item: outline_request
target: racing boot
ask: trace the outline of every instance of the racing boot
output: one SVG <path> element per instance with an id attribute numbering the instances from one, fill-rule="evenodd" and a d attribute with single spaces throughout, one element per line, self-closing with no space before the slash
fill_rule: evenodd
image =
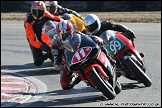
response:
<path id="1" fill-rule="evenodd" d="M 146 55 L 143 53 L 139 53 L 142 58 Z"/>
<path id="2" fill-rule="evenodd" d="M 53 64 L 54 60 L 52 54 L 53 53 L 48 53 L 50 52 L 46 53 L 43 55 L 43 59 L 46 60 L 49 58 Z"/>
<path id="3" fill-rule="evenodd" d="M 81 81 L 80 77 L 75 74 L 73 74 L 73 73 L 68 71 L 67 67 L 65 65 L 61 68 L 63 69 L 60 71 L 60 82 L 61 86 L 64 90 L 68 90 L 72 88 Z"/>
<path id="4" fill-rule="evenodd" d="M 61 66 L 64 64 L 62 64 L 61 51 L 57 49 L 58 50 L 55 50 L 56 53 L 55 54 L 53 58 L 54 58 L 54 64 L 53 62 L 54 69 L 60 71 L 61 70 Z"/>
<path id="5" fill-rule="evenodd" d="M 69 78 L 70 78 L 69 74 L 67 70 L 65 71 L 66 70 L 61 70 L 60 73 L 60 82 L 62 89 L 67 90 L 69 90 L 71 87 L 70 81 Z"/>
<path id="6" fill-rule="evenodd" d="M 70 72 L 70 84 L 71 84 L 70 88 L 72 88 L 81 81 L 81 78 L 76 74 L 71 71 Z"/>

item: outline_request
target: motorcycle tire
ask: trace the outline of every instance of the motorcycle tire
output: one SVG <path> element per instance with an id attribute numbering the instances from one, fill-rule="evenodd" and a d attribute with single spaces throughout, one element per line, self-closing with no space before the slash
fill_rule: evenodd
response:
<path id="1" fill-rule="evenodd" d="M 152 81 L 150 79 L 138 65 L 129 57 L 125 60 L 125 63 L 134 74 L 146 87 L 150 87 L 152 85 Z"/>
<path id="2" fill-rule="evenodd" d="M 103 79 L 101 75 L 100 76 L 95 68 L 92 68 L 92 69 L 88 74 L 93 81 L 94 83 L 97 87 L 97 89 L 101 91 L 104 95 L 105 96 L 109 99 L 111 100 L 115 98 L 116 97 L 116 93 L 114 89 L 110 83 L 106 80 Z"/>
<path id="3" fill-rule="evenodd" d="M 118 80 L 117 80 L 116 84 L 115 89 L 116 94 L 119 94 L 121 92 L 122 88 L 122 87 Z"/>

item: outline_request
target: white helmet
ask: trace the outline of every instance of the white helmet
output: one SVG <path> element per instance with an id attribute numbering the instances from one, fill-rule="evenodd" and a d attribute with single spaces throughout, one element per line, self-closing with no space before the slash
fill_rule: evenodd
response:
<path id="1" fill-rule="evenodd" d="M 47 10 L 48 11 L 52 14 L 55 14 L 57 11 L 58 2 L 56 1 L 45 1 L 45 5 Z"/>
<path id="2" fill-rule="evenodd" d="M 84 25 L 88 33 L 91 34 L 95 35 L 100 29 L 101 25 L 100 19 L 95 15 L 93 14 L 88 14 L 84 19 Z"/>

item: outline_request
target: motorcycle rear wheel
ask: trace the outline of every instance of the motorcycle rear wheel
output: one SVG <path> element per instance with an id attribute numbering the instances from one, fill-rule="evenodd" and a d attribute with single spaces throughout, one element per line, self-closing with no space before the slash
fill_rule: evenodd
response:
<path id="1" fill-rule="evenodd" d="M 150 79 L 140 67 L 129 57 L 125 60 L 125 63 L 130 69 L 134 74 L 146 87 L 150 87 L 152 85 L 152 81 Z"/>
<path id="2" fill-rule="evenodd" d="M 92 69 L 88 74 L 93 81 L 94 83 L 97 87 L 97 89 L 101 91 L 107 98 L 111 100 L 115 98 L 116 97 L 116 93 L 114 89 L 110 83 L 106 80 L 103 79 L 101 75 L 100 76 L 95 68 L 92 68 Z"/>

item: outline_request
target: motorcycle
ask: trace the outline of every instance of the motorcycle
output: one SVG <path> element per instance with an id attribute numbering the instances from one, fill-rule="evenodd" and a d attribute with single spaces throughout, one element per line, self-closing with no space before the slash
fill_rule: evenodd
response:
<path id="1" fill-rule="evenodd" d="M 82 33 L 81 32 L 82 35 L 81 36 L 76 35 L 75 37 L 74 34 L 71 38 L 70 36 L 66 38 L 65 42 L 63 42 L 63 45 L 65 48 L 64 52 L 65 58 L 66 63 L 70 71 L 71 71 L 77 74 L 81 79 L 83 81 L 88 85 L 86 86 L 90 86 L 97 89 L 101 91 L 103 95 L 107 97 L 109 99 L 114 99 L 119 92 L 120 94 L 121 89 L 122 89 L 120 84 L 116 76 L 116 70 L 115 66 L 112 65 L 109 60 L 105 54 L 101 49 L 89 36 Z M 80 37 L 81 43 L 80 44 L 76 43 L 78 42 Z M 79 38 L 76 38 L 77 36 L 79 37 Z"/>
<path id="2" fill-rule="evenodd" d="M 53 32 L 49 33 L 47 32 L 46 34 L 46 30 L 44 30 L 45 28 L 43 27 L 43 31 L 42 33 L 47 35 L 42 35 L 42 37 L 41 37 L 43 42 L 45 42 L 51 49 L 51 51 L 49 52 L 43 52 L 46 53 L 52 53 L 54 60 L 56 59 L 59 52 L 58 47 L 59 45 L 60 47 L 60 43 L 58 41 L 57 36 L 55 30 L 50 30 Z M 74 30 L 76 30 L 84 33 L 85 31 L 84 21 L 78 17 L 72 14 L 65 13 L 59 17 L 63 18 L 64 20 L 68 20 L 73 24 Z M 53 22 L 49 21 L 47 22 L 51 24 L 47 26 L 49 26 L 50 29 L 50 25 L 51 27 L 54 23 L 56 26 L 58 22 Z M 56 70 L 60 70 L 62 68 L 56 67 L 54 65 L 54 69 Z M 57 44 L 55 48 L 52 47 L 54 46 L 52 46 L 55 41 L 58 45 Z M 55 65 L 55 60 L 54 63 Z M 54 27 L 53 29 L 55 29 Z"/>
<path id="3" fill-rule="evenodd" d="M 45 53 L 49 53 L 52 54 L 54 62 L 53 60 L 52 63 L 55 64 L 56 60 L 57 57 L 60 50 L 60 47 L 59 46 L 61 45 L 58 39 L 57 39 L 58 37 L 55 29 L 56 29 L 55 25 L 58 23 L 51 21 L 47 21 L 45 25 L 46 26 L 43 26 L 41 38 L 43 42 L 47 44 L 50 48 L 51 49 L 47 52 L 43 52 Z M 58 71 L 62 69 L 61 68 L 57 66 L 54 65 L 54 69 Z M 48 29 L 50 30 L 47 30 Z"/>
<path id="4" fill-rule="evenodd" d="M 146 69 L 145 64 L 143 59 L 138 52 L 135 47 L 131 40 L 130 40 L 124 36 L 121 32 L 116 32 L 109 30 L 108 30 L 104 32 L 99 36 L 104 40 L 105 47 L 106 49 L 109 53 L 112 58 L 116 60 L 116 66 L 120 74 L 131 80 L 135 80 L 139 82 L 141 82 L 147 87 L 148 87 L 152 85 L 152 81 L 150 79 L 146 74 Z"/>

